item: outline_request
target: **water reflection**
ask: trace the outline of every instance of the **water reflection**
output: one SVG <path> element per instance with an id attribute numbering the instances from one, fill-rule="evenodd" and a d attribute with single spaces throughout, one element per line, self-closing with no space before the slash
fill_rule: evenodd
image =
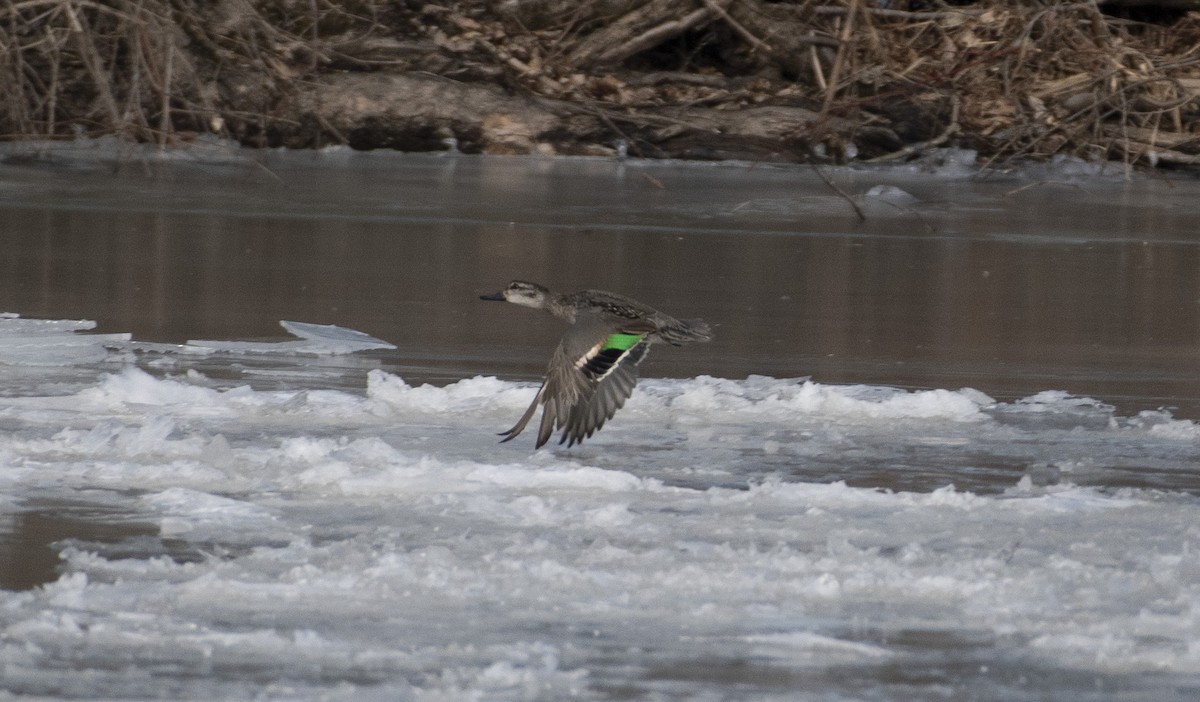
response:
<path id="1" fill-rule="evenodd" d="M 59 543 L 85 535 L 88 543 L 78 545 L 94 548 L 102 544 L 111 553 L 121 542 L 131 542 L 141 537 L 157 537 L 158 529 L 156 525 L 131 521 L 127 509 L 107 509 L 100 505 L 83 502 L 53 499 L 49 500 L 32 500 L 18 511 L 0 517 L 0 568 L 0 590 L 24 590 L 58 579 Z M 145 543 L 139 543 L 131 550 L 141 557 L 147 557 Z"/>
<path id="2" fill-rule="evenodd" d="M 5 254 L 0 261 L 0 306 L 30 316 L 95 318 L 103 331 L 131 331 L 142 340 L 279 337 L 279 318 L 350 326 L 399 345 L 389 362 L 409 370 L 424 363 L 435 381 L 489 372 L 535 378 L 560 330 L 544 319 L 474 303 L 477 293 L 519 276 L 563 289 L 601 287 L 631 294 L 681 316 L 704 316 L 716 325 L 717 341 L 684 353 L 652 355 L 647 375 L 810 376 L 826 382 L 866 382 L 918 387 L 975 387 L 1004 399 L 1050 388 L 1100 396 L 1127 410 L 1168 404 L 1196 417 L 1200 385 L 1192 376 L 1200 327 L 1200 249 L 1168 202 L 1157 217 L 1134 222 L 1119 201 L 1101 208 L 1088 193 L 1071 209 L 1037 188 L 988 201 L 989 208 L 941 204 L 857 224 L 812 183 L 812 193 L 764 199 L 785 186 L 764 175 L 756 199 L 738 200 L 748 192 L 707 192 L 709 172 L 698 171 L 694 191 L 677 175 L 666 192 L 629 175 L 616 193 L 590 189 L 586 170 L 572 181 L 538 172 L 553 167 L 536 161 L 513 181 L 513 162 L 483 160 L 416 181 L 402 169 L 372 183 L 356 172 L 332 174 L 319 195 L 299 170 L 291 181 L 250 184 L 243 193 L 190 181 L 187 202 L 126 200 L 124 191 L 78 196 L 69 210 L 52 203 L 0 202 Z M 765 209 L 766 200 L 809 209 L 813 223 Z M 679 207 L 704 193 L 710 202 L 689 213 Z M 1039 220 L 1043 228 L 1025 235 L 1019 228 Z"/>

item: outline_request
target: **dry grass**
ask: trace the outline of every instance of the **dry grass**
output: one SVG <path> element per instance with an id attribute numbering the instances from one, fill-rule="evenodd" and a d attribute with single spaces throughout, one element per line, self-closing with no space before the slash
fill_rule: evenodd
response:
<path id="1" fill-rule="evenodd" d="M 863 15 L 850 52 L 843 82 L 828 87 L 836 105 L 866 105 L 901 95 L 952 104 L 951 116 L 943 118 L 944 129 L 961 130 L 966 141 L 995 156 L 1044 158 L 1062 152 L 1089 158 L 1150 159 L 1195 165 L 1200 148 L 1197 132 L 1200 109 L 1200 16 L 1193 14 L 1164 25 L 1136 22 L 1102 14 L 1092 2 L 1064 3 L 995 3 L 934 13 Z"/>
<path id="2" fill-rule="evenodd" d="M 0 80 L 11 87 L 0 101 L 0 118 L 9 136 L 54 138 L 80 131 L 91 133 L 113 133 L 162 142 L 172 130 L 173 109 L 194 110 L 203 105 L 188 55 L 177 48 L 184 42 L 168 8 L 161 4 L 129 0 L 106 3 L 75 0 L 5 0 L 0 7 Z"/>
<path id="3" fill-rule="evenodd" d="M 655 0 L 623 15 L 638 35 L 611 37 L 614 21 L 605 25 L 606 41 L 590 52 L 593 37 L 579 32 L 579 17 L 525 35 L 545 37 L 534 53 L 575 56 L 573 64 L 526 61 L 554 80 L 534 84 L 528 71 L 523 78 L 529 86 L 586 84 L 605 69 L 604 59 L 623 47 L 656 37 L 674 37 L 676 53 L 692 52 L 676 69 L 711 74 L 763 75 L 763 68 L 776 68 L 783 80 L 764 80 L 734 89 L 676 87 L 681 101 L 705 101 L 712 106 L 789 102 L 819 109 L 822 114 L 848 118 L 863 125 L 859 135 L 900 146 L 875 158 L 901 158 L 929 146 L 950 143 L 973 147 L 992 157 L 1044 158 L 1062 153 L 1085 157 L 1200 165 L 1200 12 L 1161 14 L 1152 21 L 1138 21 L 1102 13 L 1095 2 L 992 2 L 968 3 L 888 2 L 886 10 L 867 0 L 797 0 L 788 3 L 752 0 Z M 648 96 L 612 84 L 603 97 L 616 104 L 646 103 Z M 702 61 L 706 44 L 723 46 L 720 63 Z M 692 7 L 709 9 L 704 18 L 683 12 Z M 820 123 L 806 139 L 819 138 Z"/>
<path id="4" fill-rule="evenodd" d="M 462 81 L 492 81 L 515 91 L 633 113 L 658 106 L 687 105 L 726 109 L 758 104 L 799 105 L 862 125 L 851 138 L 875 145 L 869 156 L 899 159 L 933 145 L 970 146 L 993 158 L 1045 158 L 1056 154 L 1200 166 L 1200 12 L 1140 22 L 1101 13 L 1095 2 L 889 3 L 886 10 L 867 0 L 667 0 L 576 3 L 572 0 L 515 0 L 504 3 L 452 2 L 425 4 L 384 0 L 0 0 L 0 84 L 8 86 L 0 100 L 0 138 L 52 138 L 106 134 L 165 145 L 208 131 L 254 144 L 272 143 L 272 133 L 312 130 L 336 139 L 323 124 L 304 126 L 307 116 L 281 113 L 281 97 L 320 73 L 334 71 L 422 71 Z M 821 141 L 823 127 L 819 119 L 796 140 Z"/>
<path id="5" fill-rule="evenodd" d="M 0 98 L 0 138 L 48 139 L 107 134 L 164 145 L 199 132 L 210 132 L 245 140 L 263 137 L 271 123 L 289 118 L 274 113 L 273 105 L 290 84 L 329 62 L 328 55 L 337 51 L 324 38 L 357 28 L 361 34 L 379 26 L 375 15 L 384 2 L 332 2 L 328 0 L 62 0 L 0 0 L 0 83 L 9 87 Z"/>

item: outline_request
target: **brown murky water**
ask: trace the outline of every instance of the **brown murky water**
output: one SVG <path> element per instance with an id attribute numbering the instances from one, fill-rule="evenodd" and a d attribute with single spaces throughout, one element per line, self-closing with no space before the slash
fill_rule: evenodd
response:
<path id="1" fill-rule="evenodd" d="M 1002 399 L 1054 388 L 1113 402 L 1123 412 L 1171 405 L 1180 417 L 1200 417 L 1200 380 L 1195 372 L 1200 338 L 1200 241 L 1195 182 L 1138 181 L 1101 177 L 1076 182 L 977 180 L 895 172 L 838 172 L 839 188 L 858 197 L 865 221 L 811 170 L 595 161 L 273 154 L 254 164 L 137 164 L 89 169 L 10 165 L 0 174 L 7 196 L 0 199 L 0 308 L 34 317 L 96 319 L 102 331 L 129 331 L 142 340 L 226 339 L 280 336 L 280 318 L 358 328 L 400 346 L 378 362 L 412 380 L 442 382 L 475 374 L 537 377 L 560 327 L 527 311 L 488 305 L 476 298 L 518 277 L 564 289 L 595 287 L 624 292 L 681 317 L 705 317 L 716 326 L 717 341 L 682 352 L 656 351 L 643 369 L 647 376 L 809 376 L 820 381 L 953 388 L 971 386 Z M 879 185 L 897 185 L 917 199 L 860 197 Z"/>

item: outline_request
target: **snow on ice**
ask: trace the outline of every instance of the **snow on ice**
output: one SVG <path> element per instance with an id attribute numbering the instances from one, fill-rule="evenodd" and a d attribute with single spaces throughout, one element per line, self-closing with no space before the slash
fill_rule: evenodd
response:
<path id="1" fill-rule="evenodd" d="M 775 378 L 646 380 L 613 423 L 581 448 L 533 451 L 530 442 L 497 443 L 496 436 L 529 402 L 535 386 L 479 376 L 436 388 L 373 369 L 364 387 L 263 389 L 217 382 L 197 372 L 153 374 L 135 362 L 122 335 L 87 335 L 88 322 L 37 322 L 0 318 L 0 357 L 12 382 L 0 400 L 1 536 L 38 505 L 94 505 L 130 524 L 150 525 L 124 539 L 97 540 L 85 532 L 55 544 L 61 573 L 37 589 L 0 592 L 0 694 L 69 698 L 448 700 L 671 699 L 1188 699 L 1200 683 L 1200 524 L 1194 483 L 1197 425 L 1159 411 L 1121 418 L 1105 403 L 1050 391 L 1007 404 L 970 389 L 912 391 Z M 343 353 L 375 346 L 355 333 L 292 324 L 304 341 L 293 353 Z M 253 353 L 231 343 L 189 343 L 184 353 Z M 55 369 L 27 354 L 31 335 L 52 352 Z"/>

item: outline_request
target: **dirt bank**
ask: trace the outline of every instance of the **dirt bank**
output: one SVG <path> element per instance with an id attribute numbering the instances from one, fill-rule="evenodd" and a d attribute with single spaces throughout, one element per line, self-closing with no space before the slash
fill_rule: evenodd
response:
<path id="1" fill-rule="evenodd" d="M 436 4 L 398 0 L 9 0 L 0 4 L 0 79 L 7 87 L 0 109 L 0 132 L 8 139 L 110 134 L 167 145 L 209 131 L 252 145 L 304 148 L 341 143 L 364 149 L 437 150 L 454 142 L 462 152 L 592 154 L 628 153 L 648 157 L 790 161 L 900 160 L 937 146 L 972 147 L 987 161 L 1067 155 L 1157 165 L 1200 167 L 1200 2 L 1161 2 L 969 3 L 856 0 L 503 0 Z"/>

